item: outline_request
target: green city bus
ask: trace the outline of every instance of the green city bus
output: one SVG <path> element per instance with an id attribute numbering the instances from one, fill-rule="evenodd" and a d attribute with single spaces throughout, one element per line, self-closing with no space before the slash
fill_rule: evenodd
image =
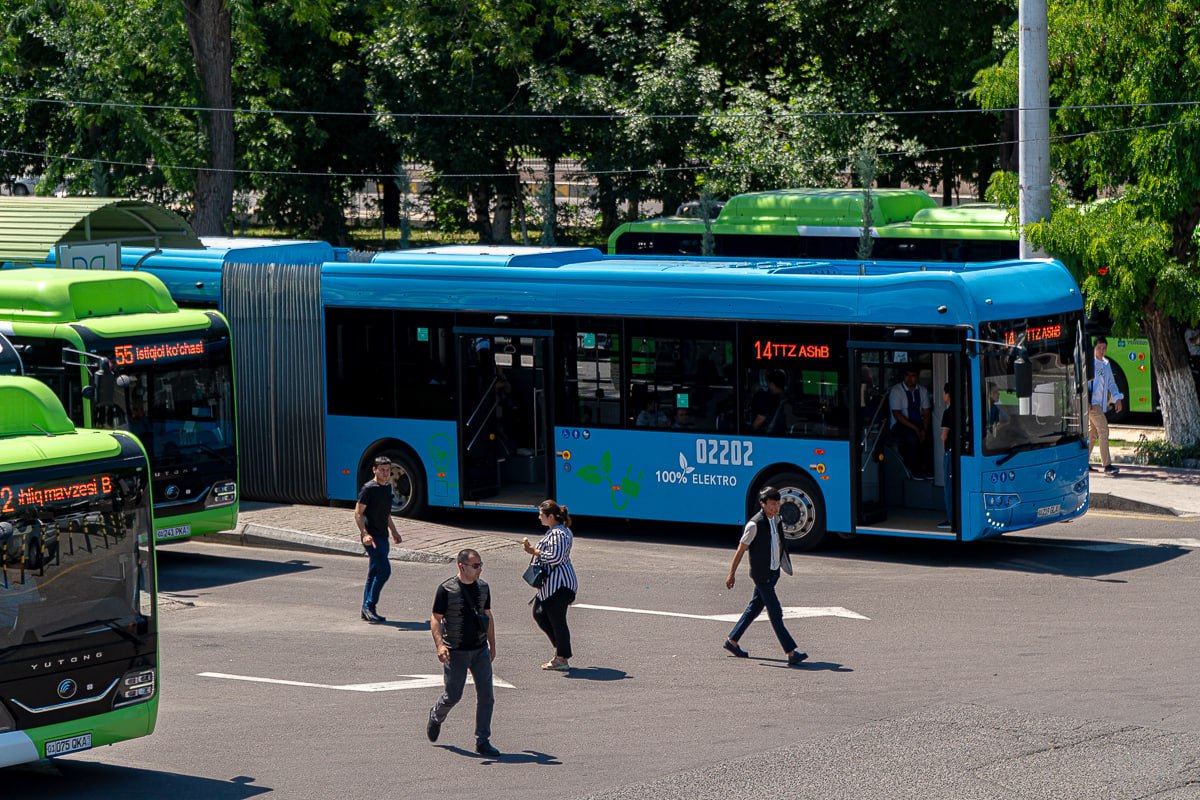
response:
<path id="1" fill-rule="evenodd" d="M 151 462 L 157 540 L 162 541 L 233 529 L 239 506 L 237 440 L 230 331 L 225 318 L 215 310 L 179 309 L 160 279 L 147 273 L 32 268 L 0 271 L 0 334 L 5 334 L 20 353 L 27 375 L 43 381 L 54 391 L 77 427 L 127 430 L 141 439 Z"/>
<path id="2" fill-rule="evenodd" d="M 822 188 L 775 190 L 738 195 L 728 200 L 708 226 L 714 256 L 856 260 L 863 228 L 863 190 Z M 971 203 L 942 208 L 925 192 L 915 189 L 878 188 L 873 190 L 870 217 L 871 260 L 963 263 L 1008 260 L 1019 257 L 1018 233 L 1003 209 L 991 204 Z M 616 255 L 702 255 L 706 221 L 695 217 L 671 216 L 622 224 L 609 236 L 608 253 Z M 1107 351 L 1118 387 L 1127 400 L 1120 412 L 1109 415 L 1117 422 L 1132 412 L 1152 412 L 1158 406 L 1147 339 L 1110 337 Z"/>
<path id="3" fill-rule="evenodd" d="M 0 377 L 0 767 L 78 752 L 150 734 L 155 728 L 158 704 L 156 595 L 149 464 L 140 442 L 127 432 L 77 429 L 52 391 L 42 382 L 26 377 L 7 375 Z M 0 363 L 13 364 L 11 349 L 0 335 Z"/>

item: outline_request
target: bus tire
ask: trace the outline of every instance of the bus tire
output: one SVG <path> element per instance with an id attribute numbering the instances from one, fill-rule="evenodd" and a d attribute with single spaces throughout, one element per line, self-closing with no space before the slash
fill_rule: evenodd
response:
<path id="1" fill-rule="evenodd" d="M 1128 386 L 1128 382 L 1124 373 L 1119 367 L 1112 370 L 1115 382 L 1120 393 L 1124 396 L 1121 411 L 1117 412 L 1114 406 L 1110 408 L 1105 415 L 1110 423 L 1122 423 L 1129 417 L 1131 400 Z"/>
<path id="2" fill-rule="evenodd" d="M 781 505 L 780 516 L 784 523 L 782 532 L 786 543 L 791 551 L 811 551 L 821 546 L 827 537 L 823 497 L 810 478 L 800 473 L 787 472 L 774 474 L 759 487 L 770 485 L 781 493 Z"/>
<path id="3" fill-rule="evenodd" d="M 394 450 L 387 450 L 377 455 L 387 456 L 391 461 L 392 507 L 392 516 L 416 518 L 422 516 L 426 507 L 423 473 L 407 454 Z"/>

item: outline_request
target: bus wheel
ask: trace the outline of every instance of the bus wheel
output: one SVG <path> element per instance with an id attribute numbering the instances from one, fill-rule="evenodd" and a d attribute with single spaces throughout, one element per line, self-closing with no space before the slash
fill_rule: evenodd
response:
<path id="1" fill-rule="evenodd" d="M 421 472 L 407 455 L 396 451 L 386 451 L 380 454 L 391 459 L 392 515 L 404 517 L 418 517 L 422 515 L 426 506 L 422 476 Z"/>
<path id="2" fill-rule="evenodd" d="M 816 549 L 824 542 L 826 535 L 824 502 L 820 493 L 806 476 L 796 473 L 781 473 L 771 477 L 765 484 L 775 487 L 781 494 L 780 517 L 783 523 L 782 533 L 791 550 L 806 551 Z"/>

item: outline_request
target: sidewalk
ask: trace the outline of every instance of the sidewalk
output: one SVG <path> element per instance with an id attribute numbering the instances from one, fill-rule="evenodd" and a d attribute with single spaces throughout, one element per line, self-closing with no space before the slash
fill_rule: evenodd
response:
<path id="1" fill-rule="evenodd" d="M 363 556 L 364 552 L 351 508 L 281 504 L 245 501 L 241 508 L 235 530 L 206 536 L 205 540 L 241 545 L 342 553 Z M 403 541 L 400 545 L 391 545 L 390 560 L 432 563 L 453 563 L 458 552 L 467 547 L 484 554 L 520 547 L 520 541 L 455 526 L 422 520 L 393 518 Z"/>
<path id="2" fill-rule="evenodd" d="M 1091 508 L 1101 510 L 1117 510 L 1188 517 L 1200 517 L 1200 470 L 1176 469 L 1120 463 L 1114 457 L 1114 462 L 1121 472 L 1113 478 L 1100 472 L 1090 472 L 1091 496 Z"/>

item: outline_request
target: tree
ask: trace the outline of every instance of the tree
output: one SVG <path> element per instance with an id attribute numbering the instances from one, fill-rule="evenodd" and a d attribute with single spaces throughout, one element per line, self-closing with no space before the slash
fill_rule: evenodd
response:
<path id="1" fill-rule="evenodd" d="M 232 212 L 235 154 L 232 71 L 232 18 L 226 0 L 181 0 L 184 8 L 184 18 L 204 101 L 208 151 L 207 168 L 199 169 L 196 176 L 192 225 L 200 236 L 225 233 Z"/>
<path id="2" fill-rule="evenodd" d="M 1193 99 L 1200 80 L 1200 8 L 1178 0 L 1054 0 L 1049 14 L 1052 118 L 1053 159 L 1062 194 L 1052 206 L 1052 220 L 1027 227 L 1031 241 L 1064 261 L 1081 284 L 1089 304 L 1109 310 L 1118 336 L 1142 331 L 1150 341 L 1166 436 L 1173 444 L 1186 445 L 1200 441 L 1200 404 L 1190 371 L 1183 329 L 1200 318 L 1200 263 L 1195 233 L 1200 219 L 1200 148 L 1196 148 L 1200 108 L 1178 102 Z M 1017 72 L 1015 51 L 999 65 L 978 74 L 976 96 L 986 108 L 1016 105 Z"/>

